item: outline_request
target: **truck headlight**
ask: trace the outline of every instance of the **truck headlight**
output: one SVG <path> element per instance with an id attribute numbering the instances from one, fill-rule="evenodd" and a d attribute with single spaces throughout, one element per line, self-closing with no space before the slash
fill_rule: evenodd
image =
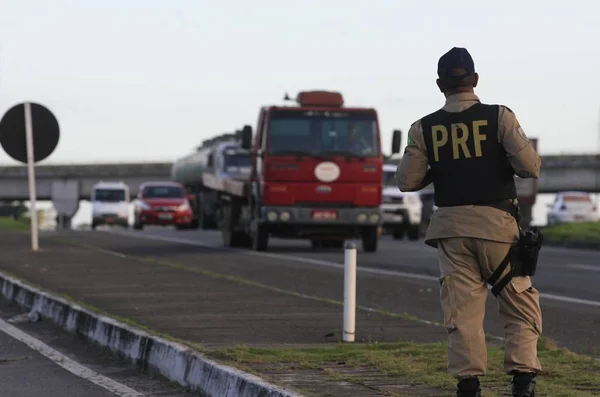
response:
<path id="1" fill-rule="evenodd" d="M 285 211 L 281 213 L 280 218 L 282 221 L 286 221 L 290 220 L 291 216 L 291 214 L 287 211 Z"/>
<path id="2" fill-rule="evenodd" d="M 269 211 L 267 215 L 268 220 L 271 221 L 275 221 L 277 220 L 278 216 L 277 212 L 273 211 Z"/>
<path id="3" fill-rule="evenodd" d="M 380 215 L 377 213 L 371 213 L 369 217 L 369 221 L 372 223 L 378 223 L 380 219 Z"/>
<path id="4" fill-rule="evenodd" d="M 360 223 L 364 223 L 367 219 L 367 215 L 365 213 L 361 213 L 357 215 L 356 220 Z"/>

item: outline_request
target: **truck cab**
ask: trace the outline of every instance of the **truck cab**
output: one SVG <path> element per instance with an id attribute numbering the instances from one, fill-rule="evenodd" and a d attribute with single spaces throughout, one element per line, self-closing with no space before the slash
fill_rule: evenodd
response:
<path id="1" fill-rule="evenodd" d="M 92 212 L 92 229 L 96 229 L 97 226 L 104 225 L 119 225 L 126 228 L 129 226 L 130 202 L 130 192 L 128 186 L 122 182 L 98 182 L 92 188 L 91 196 Z"/>
<path id="2" fill-rule="evenodd" d="M 245 216 L 250 219 L 250 233 L 253 247 L 258 250 L 266 249 L 269 236 L 284 238 L 308 238 L 313 246 L 341 246 L 345 239 L 360 238 L 364 252 L 373 252 L 377 250 L 382 215 L 380 207 L 382 200 L 382 168 L 383 162 L 378 115 L 375 109 L 345 107 L 343 97 L 339 92 L 321 91 L 306 91 L 298 94 L 295 106 L 263 106 L 259 112 L 256 133 L 252 138 L 252 129 L 248 126 L 242 130 L 242 147 L 249 150 L 252 155 L 252 171 L 247 196 L 249 204 Z"/>
<path id="3" fill-rule="evenodd" d="M 383 164 L 383 203 L 381 207 L 383 212 L 383 226 L 385 230 L 391 232 L 393 239 L 401 239 L 406 235 L 409 240 L 418 240 L 420 235 L 420 229 L 422 218 L 422 209 L 423 205 L 419 192 L 401 192 L 398 188 L 395 179 L 395 174 L 397 166 L 393 164 Z"/>
<path id="4" fill-rule="evenodd" d="M 174 162 L 171 171 L 171 178 L 174 182 L 181 183 L 189 194 L 188 198 L 192 209 L 192 221 L 190 225 L 192 228 L 211 229 L 217 229 L 217 213 L 220 197 L 218 189 L 206 185 L 205 179 L 217 186 L 222 179 L 248 180 L 252 167 L 251 157 L 248 151 L 241 148 L 239 142 L 236 141 L 236 134 L 223 134 L 206 140 L 192 153 Z"/>

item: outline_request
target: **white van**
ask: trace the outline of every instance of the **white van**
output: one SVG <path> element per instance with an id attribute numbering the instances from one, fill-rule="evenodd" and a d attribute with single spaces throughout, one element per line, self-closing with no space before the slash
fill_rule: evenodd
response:
<path id="1" fill-rule="evenodd" d="M 91 194 L 92 212 L 92 230 L 101 225 L 118 225 L 129 228 L 130 199 L 130 194 L 128 186 L 122 182 L 98 182 L 93 186 Z"/>
<path id="2" fill-rule="evenodd" d="M 406 233 L 409 240 L 418 240 L 420 236 L 420 228 L 422 217 L 422 209 L 423 205 L 418 192 L 401 192 L 398 188 L 395 179 L 395 173 L 397 166 L 392 164 L 383 164 L 383 201 L 381 208 L 383 215 L 383 228 L 391 232 L 393 239 L 402 239 Z"/>

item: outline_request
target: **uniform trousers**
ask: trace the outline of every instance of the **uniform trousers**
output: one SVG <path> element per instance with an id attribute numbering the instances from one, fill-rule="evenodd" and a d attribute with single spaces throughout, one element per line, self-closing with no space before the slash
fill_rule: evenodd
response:
<path id="1" fill-rule="evenodd" d="M 457 379 L 486 375 L 487 366 L 487 349 L 483 325 L 488 291 L 488 286 L 485 280 L 489 278 L 505 257 L 510 249 L 511 244 L 473 238 L 446 238 L 438 240 L 437 246 L 440 266 L 440 296 L 444 319 L 444 325 L 448 333 L 448 345 L 447 350 L 448 372 Z M 542 331 L 541 311 L 538 290 L 533 287 L 530 276 L 513 277 L 497 297 L 499 313 L 504 322 L 505 342 L 504 371 L 509 374 L 516 372 L 538 372 L 542 369 L 537 354 L 537 344 Z M 510 270 L 509 265 L 498 280 L 502 279 Z"/>

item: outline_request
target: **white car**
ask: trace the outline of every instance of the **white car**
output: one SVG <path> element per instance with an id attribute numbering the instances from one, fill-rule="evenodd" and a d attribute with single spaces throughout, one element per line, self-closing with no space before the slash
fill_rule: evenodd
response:
<path id="1" fill-rule="evenodd" d="M 92 215 L 92 230 L 98 226 L 103 225 L 119 225 L 127 228 L 129 225 L 130 201 L 130 194 L 128 186 L 122 182 L 99 182 L 94 185 L 91 193 Z"/>
<path id="2" fill-rule="evenodd" d="M 391 231 L 391 233 L 394 239 L 402 239 L 405 233 L 410 240 L 418 240 L 420 236 L 420 228 L 422 213 L 422 202 L 418 192 L 402 192 L 398 189 L 395 178 L 396 165 L 390 164 L 384 164 L 383 169 L 383 201 L 381 208 L 383 215 L 383 228 Z"/>
<path id="3" fill-rule="evenodd" d="M 547 216 L 547 222 L 548 226 L 562 223 L 579 222 L 593 222 L 598 221 L 598 217 L 597 208 L 591 194 L 585 192 L 575 191 L 566 191 L 557 193 L 554 203 L 548 205 L 549 209 Z"/>

